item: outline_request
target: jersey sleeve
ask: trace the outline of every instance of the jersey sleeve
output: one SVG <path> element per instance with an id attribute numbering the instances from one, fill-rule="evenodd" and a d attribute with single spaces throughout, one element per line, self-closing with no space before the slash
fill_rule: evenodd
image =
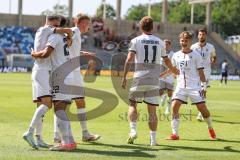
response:
<path id="1" fill-rule="evenodd" d="M 50 35 L 48 39 L 46 47 L 47 46 L 49 46 L 53 48 L 57 48 L 56 47 L 59 41 L 59 39 L 56 34 L 51 34 L 53 35 Z"/>
<path id="2" fill-rule="evenodd" d="M 195 60 L 196 66 L 198 70 L 200 69 L 204 69 L 203 60 L 201 55 L 197 52 L 195 52 Z"/>
<path id="3" fill-rule="evenodd" d="M 73 33 L 72 39 L 78 39 L 76 38 L 80 35 L 79 34 L 78 30 L 74 27 L 72 28 L 71 29 Z"/>
<path id="4" fill-rule="evenodd" d="M 171 62 L 174 67 L 177 66 L 176 60 L 174 54 L 171 59 Z"/>
<path id="5" fill-rule="evenodd" d="M 195 44 L 191 45 L 190 49 L 193 50 L 195 49 L 194 45 Z"/>
<path id="6" fill-rule="evenodd" d="M 129 45 L 129 52 L 135 52 L 136 54 L 136 40 L 134 39 L 132 39 Z"/>
<path id="7" fill-rule="evenodd" d="M 211 57 L 215 57 L 216 55 L 216 51 L 214 46 L 212 46 L 211 54 L 210 52 Z"/>
<path id="8" fill-rule="evenodd" d="M 168 57 L 168 56 L 165 50 L 164 46 L 164 42 L 160 41 L 160 44 L 157 46 L 161 49 L 157 50 L 159 51 L 162 58 Z"/>
<path id="9" fill-rule="evenodd" d="M 161 56 L 162 58 L 167 57 L 168 57 L 168 56 L 164 48 L 165 47 L 161 47 L 160 51 L 161 49 Z"/>
<path id="10" fill-rule="evenodd" d="M 55 33 L 55 29 L 57 28 L 51 26 L 47 26 L 43 28 L 43 33 L 47 35 L 48 36 Z"/>

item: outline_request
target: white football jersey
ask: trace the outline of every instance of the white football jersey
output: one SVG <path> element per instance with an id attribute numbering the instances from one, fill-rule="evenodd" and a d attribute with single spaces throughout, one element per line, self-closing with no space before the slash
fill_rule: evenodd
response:
<path id="1" fill-rule="evenodd" d="M 160 64 L 160 61 L 161 57 L 166 57 L 167 55 L 164 48 L 164 42 L 159 38 L 153 35 L 152 35 L 143 34 L 131 40 L 129 50 L 136 53 L 135 60 L 135 66 L 140 65 L 141 67 L 140 68 L 145 68 L 142 70 L 135 70 L 134 75 L 134 77 L 139 77 L 143 76 L 148 73 L 151 72 L 151 65 L 155 65 L 156 66 Z M 146 66 L 144 67 L 142 67 L 142 66 Z"/>
<path id="2" fill-rule="evenodd" d="M 73 38 L 72 36 L 73 41 L 71 46 L 69 47 L 70 57 L 73 58 L 80 56 L 81 48 L 81 33 L 79 29 L 77 28 L 79 27 L 75 27 L 71 28 L 73 32 Z M 80 58 L 79 61 L 79 68 L 78 68 L 73 71 L 80 72 Z"/>
<path id="3" fill-rule="evenodd" d="M 198 51 L 202 57 L 204 66 L 204 73 L 206 77 L 206 78 L 210 78 L 211 72 L 211 57 L 212 57 L 216 56 L 216 52 L 214 46 L 212 44 L 208 43 L 203 47 L 200 46 L 198 42 L 194 44 L 191 47 L 191 49 Z"/>
<path id="4" fill-rule="evenodd" d="M 174 78 L 173 74 L 168 75 L 167 77 L 161 78 L 159 79 L 165 81 L 169 83 L 173 83 L 174 82 Z M 169 69 L 168 68 L 165 64 L 163 60 L 163 58 L 161 58 L 160 63 L 160 73 L 161 73 L 165 71 Z M 172 59 L 174 52 L 173 51 L 169 51 L 171 52 L 167 53 L 169 59 L 172 60 Z"/>
<path id="5" fill-rule="evenodd" d="M 53 71 L 64 63 L 68 61 L 70 58 L 69 53 L 69 49 L 67 43 L 66 44 L 67 38 L 65 36 L 58 34 L 52 34 L 48 39 L 47 46 L 50 46 L 55 49 L 54 50 L 51 54 L 50 57 L 52 65 L 52 69 Z"/>
<path id="6" fill-rule="evenodd" d="M 187 54 L 186 54 L 181 51 L 176 52 L 173 56 L 172 61 L 173 66 L 175 66 L 179 69 L 180 73 L 181 74 L 177 75 L 177 84 L 176 88 L 177 88 L 195 89 L 201 87 L 200 82 L 200 78 L 199 74 L 198 69 L 204 69 L 203 65 L 203 61 L 201 55 L 195 50 L 191 52 Z"/>
<path id="7" fill-rule="evenodd" d="M 35 36 L 34 45 L 34 50 L 36 51 L 40 51 L 44 49 L 45 49 L 47 41 L 49 36 L 54 33 L 55 28 L 51 26 L 47 25 L 49 26 L 40 27 L 37 31 Z M 35 59 L 34 66 L 33 65 L 33 70 L 51 70 L 51 66 L 50 59 L 49 57 L 45 58 L 42 59 L 40 58 Z"/>

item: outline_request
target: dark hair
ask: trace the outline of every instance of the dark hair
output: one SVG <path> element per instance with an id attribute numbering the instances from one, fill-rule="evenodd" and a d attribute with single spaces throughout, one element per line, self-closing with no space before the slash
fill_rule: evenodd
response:
<path id="1" fill-rule="evenodd" d="M 202 28 L 198 30 L 198 35 L 199 33 L 199 32 L 203 32 L 207 34 L 207 29 L 206 28 Z"/>
<path id="2" fill-rule="evenodd" d="M 61 16 L 60 27 L 64 27 L 67 23 L 67 19 L 63 16 Z"/>
<path id="3" fill-rule="evenodd" d="M 152 31 L 153 27 L 153 19 L 151 17 L 147 16 L 143 17 L 140 21 L 140 26 L 142 30 L 148 32 Z"/>
<path id="4" fill-rule="evenodd" d="M 58 15 L 47 15 L 46 18 L 48 21 L 58 20 L 59 22 L 61 19 L 62 18 Z"/>
<path id="5" fill-rule="evenodd" d="M 183 38 L 192 39 L 192 34 L 190 32 L 186 31 L 182 32 L 179 36 L 179 38 Z"/>
<path id="6" fill-rule="evenodd" d="M 79 13 L 79 15 L 78 13 L 76 17 L 75 17 L 78 23 L 79 22 L 83 20 L 89 20 L 90 22 L 90 17 L 89 16 L 85 14 Z"/>

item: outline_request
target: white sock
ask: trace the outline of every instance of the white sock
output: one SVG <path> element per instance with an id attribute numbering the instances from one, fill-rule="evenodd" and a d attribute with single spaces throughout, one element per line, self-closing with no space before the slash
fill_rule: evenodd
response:
<path id="1" fill-rule="evenodd" d="M 161 97 L 161 105 L 163 106 L 165 103 L 167 97 L 166 94 L 163 94 Z"/>
<path id="2" fill-rule="evenodd" d="M 173 134 L 178 135 L 178 132 L 180 120 L 178 119 L 174 119 L 176 118 L 172 119 L 171 123 L 172 131 Z"/>
<path id="3" fill-rule="evenodd" d="M 56 115 L 58 118 L 58 122 L 57 120 L 58 124 L 59 130 L 61 134 L 62 139 L 61 139 L 63 144 L 66 144 L 75 143 L 73 138 L 70 124 L 69 120 L 65 111 L 63 110 L 58 110 L 57 112 L 56 110 Z"/>
<path id="4" fill-rule="evenodd" d="M 172 97 L 168 97 L 168 105 L 169 103 L 171 107 L 172 100 Z"/>
<path id="5" fill-rule="evenodd" d="M 37 121 L 36 126 L 36 137 L 40 140 L 42 140 L 42 129 L 43 121 L 43 117 L 42 117 Z"/>
<path id="6" fill-rule="evenodd" d="M 61 139 L 58 126 L 58 121 L 59 119 L 56 115 L 55 113 L 54 115 L 54 139 Z"/>
<path id="7" fill-rule="evenodd" d="M 130 122 L 130 133 L 132 133 L 136 134 L 137 130 L 136 132 L 137 123 L 135 122 Z"/>
<path id="8" fill-rule="evenodd" d="M 156 131 L 150 131 L 150 142 L 152 143 L 156 143 Z"/>
<path id="9" fill-rule="evenodd" d="M 82 129 L 82 133 L 86 133 L 87 129 L 86 117 L 86 113 L 85 108 L 80 108 L 82 109 L 77 109 L 78 119 L 80 122 L 81 127 Z"/>
<path id="10" fill-rule="evenodd" d="M 172 97 L 168 97 L 168 103 L 167 108 L 170 110 L 172 102 Z"/>
<path id="11" fill-rule="evenodd" d="M 214 128 L 212 126 L 212 122 L 211 117 L 207 117 L 209 118 L 204 118 L 204 120 L 205 120 L 207 124 L 209 129 L 210 129 Z"/>
<path id="12" fill-rule="evenodd" d="M 49 109 L 46 105 L 42 104 L 36 109 L 36 110 L 32 119 L 31 124 L 30 122 L 29 132 L 32 133 L 34 132 L 34 128 L 35 128 L 37 123 L 40 118 L 41 120 L 41 116 L 42 117 L 46 114 Z"/>
<path id="13" fill-rule="evenodd" d="M 199 112 L 197 117 L 201 118 L 202 116 L 201 112 Z"/>

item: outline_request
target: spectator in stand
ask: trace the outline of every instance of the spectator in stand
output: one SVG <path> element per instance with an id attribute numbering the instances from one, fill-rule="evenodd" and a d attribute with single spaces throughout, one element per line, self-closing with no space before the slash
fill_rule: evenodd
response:
<path id="1" fill-rule="evenodd" d="M 97 47 L 102 47 L 103 37 L 103 33 L 104 23 L 102 19 L 98 18 L 93 18 L 92 22 L 93 30 L 94 34 L 93 32 L 94 40 L 94 46 Z"/>

